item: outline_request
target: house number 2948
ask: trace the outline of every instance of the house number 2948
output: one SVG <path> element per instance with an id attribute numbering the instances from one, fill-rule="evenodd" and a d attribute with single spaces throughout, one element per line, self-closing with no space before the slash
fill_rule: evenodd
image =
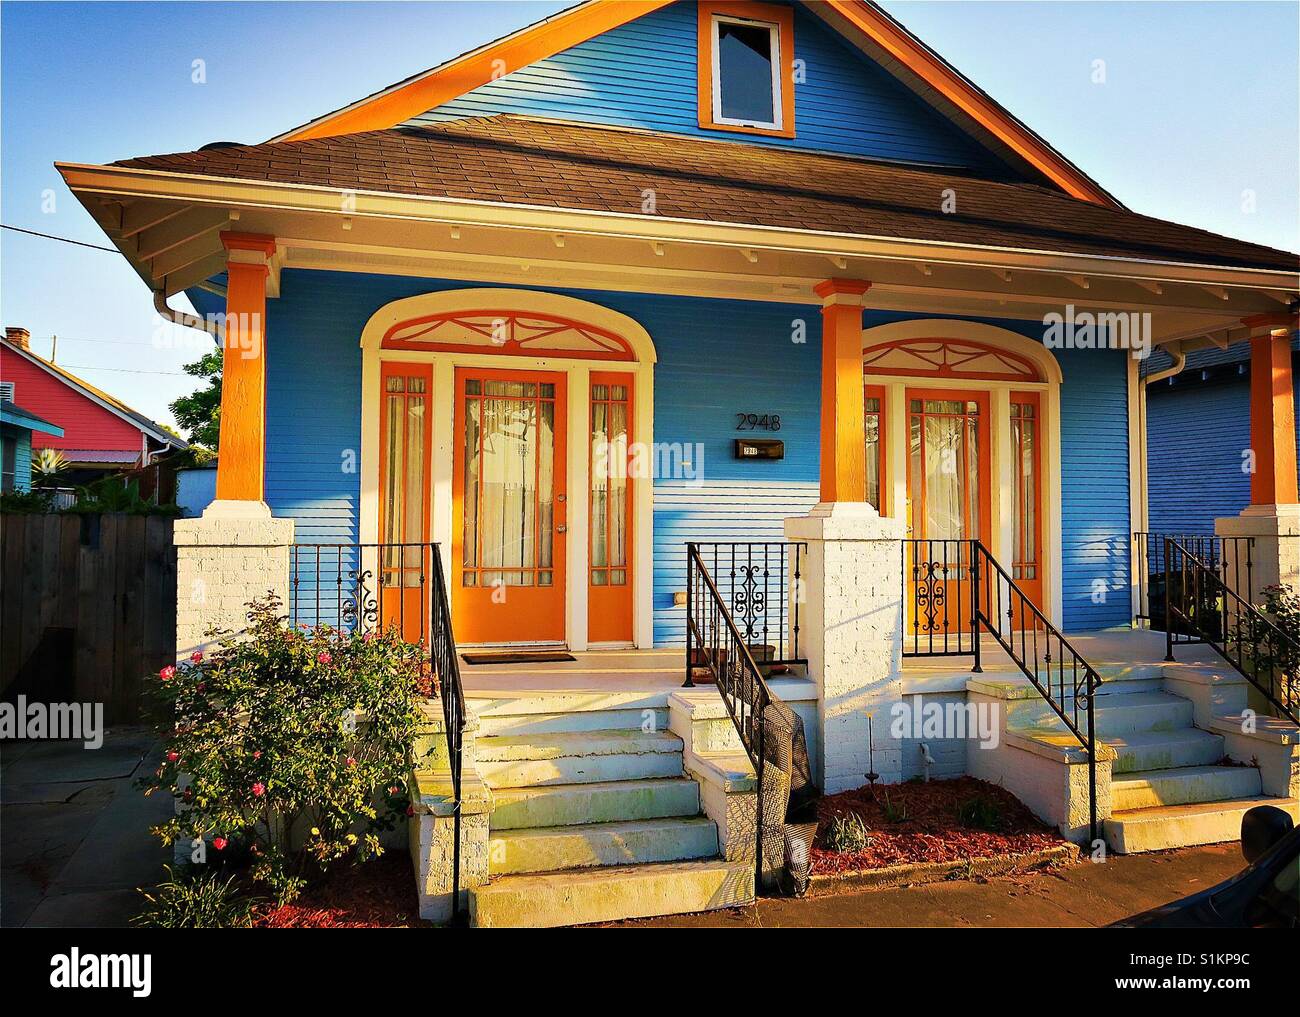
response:
<path id="1" fill-rule="evenodd" d="M 780 414 L 737 413 L 737 431 L 753 431 L 757 430 L 772 431 L 778 431 L 782 428 Z"/>

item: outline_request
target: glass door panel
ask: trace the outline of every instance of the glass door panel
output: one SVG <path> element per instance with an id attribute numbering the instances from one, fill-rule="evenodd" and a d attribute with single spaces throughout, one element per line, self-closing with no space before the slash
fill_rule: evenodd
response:
<path id="1" fill-rule="evenodd" d="M 468 642 L 563 641 L 564 635 L 563 548 L 564 540 L 564 376 L 537 372 L 457 370 L 456 464 L 454 469 L 455 539 L 453 605 L 459 600 L 464 609 L 453 612 L 458 638 Z"/>
<path id="2" fill-rule="evenodd" d="M 629 642 L 632 638 L 632 590 L 630 560 L 631 506 L 628 454 L 631 441 L 632 375 L 597 373 L 591 375 L 590 418 L 590 534 L 588 637 L 593 642 Z"/>

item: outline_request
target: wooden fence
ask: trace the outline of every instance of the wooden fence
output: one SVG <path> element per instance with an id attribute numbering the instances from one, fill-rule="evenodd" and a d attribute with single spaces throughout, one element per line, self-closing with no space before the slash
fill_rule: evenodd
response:
<path id="1" fill-rule="evenodd" d="M 176 612 L 176 560 L 172 539 L 173 519 L 159 516 L 68 514 L 4 515 L 0 517 L 0 692 L 10 702 L 22 693 L 31 702 L 103 702 L 107 723 L 135 723 L 141 719 L 142 676 L 174 661 Z"/>

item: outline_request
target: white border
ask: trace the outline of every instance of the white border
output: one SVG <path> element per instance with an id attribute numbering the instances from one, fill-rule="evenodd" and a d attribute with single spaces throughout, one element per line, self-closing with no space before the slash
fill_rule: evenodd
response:
<path id="1" fill-rule="evenodd" d="M 574 498 L 573 492 L 587 492 L 588 464 L 586 439 L 589 417 L 589 377 L 592 370 L 620 371 L 634 375 L 634 440 L 653 444 L 653 397 L 655 350 L 650 334 L 636 320 L 598 304 L 544 291 L 492 287 L 448 290 L 403 298 L 383 306 L 371 316 L 362 331 L 361 474 L 359 533 L 361 543 L 377 543 L 379 528 L 379 385 L 381 362 L 433 365 L 430 537 L 449 553 L 453 545 L 454 371 L 458 367 L 536 370 L 564 373 L 566 377 L 569 431 L 567 472 L 568 510 L 566 597 L 566 644 L 575 651 L 588 649 L 587 613 L 588 497 Z M 609 330 L 627 341 L 637 356 L 636 362 L 464 352 L 381 350 L 382 338 L 392 327 L 404 321 L 433 314 L 465 312 L 486 308 L 528 314 L 557 315 Z M 633 483 L 633 646 L 644 649 L 653 646 L 653 479 L 641 478 Z"/>
<path id="2" fill-rule="evenodd" d="M 711 18 L 712 102 L 712 120 L 715 125 L 745 127 L 769 130 L 784 130 L 783 117 L 783 86 L 782 77 L 783 57 L 780 24 L 721 13 L 714 13 Z M 766 122 L 728 118 L 722 115 L 722 88 L 720 62 L 720 25 L 724 22 L 742 26 L 768 29 L 773 42 L 771 50 L 772 58 L 772 92 L 774 121 Z"/>

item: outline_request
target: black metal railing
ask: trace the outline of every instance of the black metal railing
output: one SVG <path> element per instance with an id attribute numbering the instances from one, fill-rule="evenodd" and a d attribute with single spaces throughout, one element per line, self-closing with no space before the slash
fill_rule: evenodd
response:
<path id="1" fill-rule="evenodd" d="M 783 825 L 796 805 L 815 797 L 800 721 L 791 709 L 774 695 L 751 651 L 750 641 L 731 614 L 730 606 L 713 577 L 697 543 L 687 543 L 686 685 L 705 674 L 717 687 L 756 775 L 755 892 L 763 890 L 764 858 L 785 857 Z"/>
<path id="2" fill-rule="evenodd" d="M 1097 841 L 1095 698 L 1103 680 L 980 541 L 972 541 L 971 585 L 976 634 L 981 628 L 992 635 L 1088 754 L 1090 841 Z M 980 669 L 977 637 L 975 671 Z"/>
<path id="3" fill-rule="evenodd" d="M 1224 584 L 1247 600 L 1254 600 L 1253 572 L 1254 538 L 1249 536 L 1220 536 L 1209 534 L 1154 531 L 1136 531 L 1133 535 L 1134 568 L 1137 584 L 1137 601 L 1134 611 L 1134 623 L 1146 622 L 1151 628 L 1158 628 L 1165 623 L 1166 610 L 1165 541 L 1171 538 L 1218 572 Z"/>
<path id="4" fill-rule="evenodd" d="M 799 641 L 801 586 L 807 551 L 807 543 L 782 541 L 766 542 L 711 542 L 694 544 L 698 552 L 756 662 L 769 671 L 782 665 L 807 664 Z"/>
<path id="5" fill-rule="evenodd" d="M 1300 723 L 1300 644 L 1251 602 L 1230 588 L 1213 562 L 1205 560 L 1180 541 L 1167 537 L 1163 554 L 1167 595 L 1165 602 L 1166 660 L 1175 661 L 1174 646 L 1195 643 L 1209 645 L 1255 687 L 1279 713 L 1293 723 Z"/>
<path id="6" fill-rule="evenodd" d="M 982 671 L 981 631 L 987 632 L 999 644 L 1084 749 L 1088 760 L 1090 833 L 1093 842 L 1097 837 L 1095 699 L 1102 678 L 978 539 L 907 539 L 903 543 L 904 656 L 971 656 L 975 673 Z"/>
<path id="7" fill-rule="evenodd" d="M 442 703 L 454 800 L 453 889 L 453 918 L 460 914 L 459 877 L 460 871 L 462 747 L 465 722 L 465 703 L 439 545 L 431 543 L 371 544 L 295 544 L 290 547 L 290 601 L 288 607 L 290 625 L 311 627 L 327 625 L 348 633 L 397 629 L 407 640 L 426 649 L 431 693 Z"/>
<path id="8" fill-rule="evenodd" d="M 904 603 L 911 606 L 904 624 L 903 656 L 965 656 L 978 652 L 978 641 L 975 636 L 973 606 L 971 599 L 971 541 L 963 539 L 924 539 L 910 538 L 902 541 L 903 564 L 902 575 Z"/>

